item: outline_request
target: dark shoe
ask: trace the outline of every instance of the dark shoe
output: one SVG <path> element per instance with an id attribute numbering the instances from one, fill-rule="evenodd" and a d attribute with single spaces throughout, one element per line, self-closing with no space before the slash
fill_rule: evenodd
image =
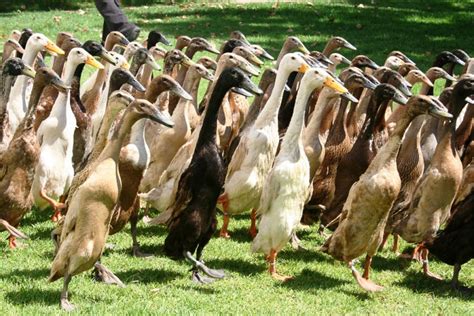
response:
<path id="1" fill-rule="evenodd" d="M 137 39 L 140 33 L 140 28 L 136 25 L 132 23 L 128 23 L 120 30 L 119 31 L 131 42 Z"/>

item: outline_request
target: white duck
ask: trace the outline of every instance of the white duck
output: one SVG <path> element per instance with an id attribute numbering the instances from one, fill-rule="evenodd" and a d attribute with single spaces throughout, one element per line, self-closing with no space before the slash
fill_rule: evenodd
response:
<path id="1" fill-rule="evenodd" d="M 36 167 L 35 174 L 32 186 L 32 192 L 36 205 L 42 210 L 50 204 L 57 214 L 62 206 L 55 200 L 63 195 L 68 189 L 74 175 L 74 171 L 72 161 L 72 151 L 73 147 L 74 133 L 76 126 L 76 119 L 70 105 L 70 89 L 65 93 L 60 92 L 53 106 L 49 117 L 41 123 L 38 129 L 37 134 L 40 146 L 40 154 L 39 161 Z M 70 52 L 64 68 L 62 79 L 66 84 L 70 86 L 76 69 L 79 64 L 85 63 L 99 69 L 103 68 L 102 64 L 95 60 L 91 55 L 81 48 L 74 48 Z"/>
<path id="2" fill-rule="evenodd" d="M 279 142 L 278 125 L 278 113 L 287 79 L 292 72 L 296 71 L 304 73 L 309 67 L 302 57 L 295 53 L 290 53 L 283 57 L 279 66 L 272 93 L 252 127 L 242 137 L 235 151 L 229 164 L 224 187 L 224 193 L 220 196 L 218 201 L 223 205 L 224 221 L 220 234 L 221 237 L 230 238 L 227 229 L 230 214 L 237 214 L 253 208 L 251 233 L 254 237 L 256 233 L 254 224 L 255 212 L 258 206 L 264 180 L 267 176 L 273 164 Z"/>
<path id="3" fill-rule="evenodd" d="M 29 99 L 29 94 L 31 93 L 32 79 L 26 76 L 21 76 L 15 82 L 11 90 L 9 100 L 7 104 L 7 111 L 9 119 L 9 130 L 7 135 L 12 135 L 25 115 Z M 63 54 L 65 52 L 44 35 L 40 33 L 34 33 L 28 40 L 22 58 L 25 65 L 32 67 L 39 52 L 46 51 L 52 55 L 59 54 Z"/>
<path id="4" fill-rule="evenodd" d="M 303 76 L 297 96 L 294 113 L 282 142 L 280 151 L 275 159 L 275 163 L 264 185 L 257 214 L 261 216 L 258 233 L 253 241 L 252 250 L 265 253 L 269 264 L 269 271 L 272 277 L 278 280 L 285 281 L 291 278 L 277 273 L 275 263 L 277 254 L 286 244 L 300 222 L 304 205 L 308 198 L 310 193 L 309 163 L 304 150 L 303 141 L 303 134 L 306 106 L 309 97 L 314 90 L 325 85 L 341 93 L 348 92 L 345 88 L 337 82 L 324 70 L 320 68 L 314 68 L 307 71 Z"/>

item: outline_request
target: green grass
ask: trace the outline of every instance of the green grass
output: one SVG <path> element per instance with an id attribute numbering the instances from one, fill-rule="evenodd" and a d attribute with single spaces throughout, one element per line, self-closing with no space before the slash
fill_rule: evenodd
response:
<path id="1" fill-rule="evenodd" d="M 474 309 L 473 296 L 466 296 L 450 289 L 448 281 L 438 282 L 425 279 L 421 274 L 419 264 L 400 261 L 390 251 L 385 250 L 376 256 L 373 263 L 373 280 L 386 287 L 382 293 L 365 294 L 355 283 L 348 269 L 318 250 L 324 240 L 315 233 L 315 227 L 298 232 L 307 251 L 294 251 L 287 246 L 279 257 L 278 266 L 282 273 L 294 275 L 296 279 L 285 284 L 275 282 L 268 276 L 263 256 L 250 253 L 250 240 L 247 234 L 248 216 L 244 215 L 231 221 L 232 240 L 212 239 L 204 253 L 204 258 L 211 267 L 225 269 L 228 278 L 208 286 L 197 286 L 191 282 L 188 264 L 169 260 L 161 251 L 166 231 L 159 227 L 139 227 L 139 239 L 145 251 L 155 254 L 154 258 L 147 260 L 134 258 L 129 255 L 131 240 L 127 230 L 109 238 L 116 247 L 105 252 L 103 263 L 113 270 L 127 285 L 125 289 L 103 285 L 92 281 L 88 272 L 74 277 L 70 287 L 72 302 L 78 305 L 78 312 L 86 314 L 190 313 L 283 314 L 359 314 L 363 313 L 392 314 L 402 313 L 417 314 L 471 314 Z M 183 34 L 208 38 L 218 47 L 233 29 L 239 29 L 248 35 L 249 40 L 265 46 L 275 57 L 286 35 L 298 35 L 310 49 L 322 50 L 325 42 L 332 35 L 341 35 L 359 48 L 358 53 L 365 53 L 381 64 L 387 53 L 394 49 L 402 50 L 415 60 L 423 71 L 431 65 L 436 53 L 447 49 L 462 48 L 473 54 L 472 14 L 474 7 L 474 1 L 430 1 L 429 6 L 422 1 L 382 1 L 377 1 L 378 6 L 371 6 L 369 1 L 338 2 L 319 0 L 311 6 L 304 4 L 281 4 L 279 9 L 273 10 L 270 4 L 220 6 L 213 4 L 137 7 L 126 8 L 130 19 L 137 22 L 145 32 L 157 28 L 169 37 Z M 13 251 L 8 250 L 6 244 L 0 245 L 0 315 L 60 313 L 58 303 L 61 281 L 51 284 L 47 283 L 53 248 L 49 236 L 54 226 L 48 219 L 51 214 L 34 211 L 26 215 L 21 227 L 30 237 L 24 248 Z M 44 11 L 0 13 L 0 38 L 5 39 L 11 30 L 29 27 L 54 39 L 57 31 L 70 31 L 81 40 L 100 38 L 102 21 L 93 7 L 85 7 L 83 16 L 76 11 Z M 466 285 L 474 287 L 474 264 L 465 264 L 460 278 Z M 431 269 L 448 279 L 452 276 L 452 268 L 434 260 Z M 349 59 L 357 53 L 342 51 Z M 365 8 L 355 8 L 359 2 L 366 3 Z"/>

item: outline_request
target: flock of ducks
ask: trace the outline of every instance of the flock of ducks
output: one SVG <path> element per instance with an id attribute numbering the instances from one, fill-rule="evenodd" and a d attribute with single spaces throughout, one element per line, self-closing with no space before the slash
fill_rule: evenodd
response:
<path id="1" fill-rule="evenodd" d="M 429 270 L 428 253 L 432 253 L 444 262 L 454 266 L 453 285 L 457 287 L 460 267 L 474 255 L 474 124 L 474 60 L 460 49 L 441 52 L 427 71 L 423 72 L 401 51 L 392 51 L 381 67 L 364 54 L 349 60 L 337 51 L 357 49 L 342 37 L 331 37 L 322 52 L 310 52 L 296 36 L 287 37 L 272 68 L 264 69 L 258 87 L 249 78 L 260 75 L 261 59 L 274 60 L 261 46 L 249 43 L 244 34 L 235 30 L 219 51 L 204 38 L 179 36 L 174 49 L 167 50 L 157 44 L 171 45 L 161 33 L 152 30 L 144 43 L 130 42 L 119 32 L 110 32 L 103 46 L 95 41 L 80 42 L 68 33 L 59 33 L 55 43 L 42 34 L 26 29 L 12 32 L 3 49 L 0 89 L 0 229 L 8 231 L 9 248 L 16 248 L 16 238 L 28 238 L 18 228 L 22 219 L 33 207 L 54 209 L 52 220 L 58 223 L 51 235 L 56 249 L 49 280 L 65 279 L 60 302 L 64 310 L 74 309 L 68 298 L 68 286 L 73 275 L 95 268 L 96 278 L 108 283 L 123 285 L 119 279 L 100 262 L 108 235 L 118 233 L 130 221 L 133 256 L 144 256 L 136 236 L 141 200 L 161 212 L 156 218 L 143 217 L 146 224 L 165 224 L 169 230 L 164 245 L 165 255 L 177 259 L 185 258 L 192 266 L 192 280 L 204 284 L 226 277 L 224 271 L 210 268 L 202 260 L 203 249 L 217 230 L 217 206 L 224 214 L 220 237 L 229 238 L 230 216 L 251 211 L 252 252 L 264 252 L 272 278 L 285 281 L 292 277 L 279 274 L 276 268 L 277 255 L 291 239 L 293 247 L 300 247 L 296 233 L 299 225 L 320 222 L 319 231 L 332 230 L 321 251 L 347 264 L 358 284 L 367 291 L 382 290 L 369 277 L 372 258 L 392 234 L 395 253 L 400 238 L 417 246 L 412 253 L 403 255 L 423 262 L 423 273 L 434 278 L 440 278 Z M 433 97 L 433 85 L 439 78 L 447 81 L 439 97 Z M 354 260 L 366 254 L 363 275 L 356 270 Z M 85 64 L 97 69 L 85 82 L 81 77 Z M 202 81 L 209 82 L 205 96 L 198 103 L 198 91 Z M 209 57 L 193 58 L 202 50 L 218 56 L 215 60 Z M 415 83 L 421 83 L 419 94 L 414 95 L 411 89 Z M 51 68 L 45 64 L 45 54 L 53 55 Z M 255 96 L 250 106 L 249 96 Z"/>

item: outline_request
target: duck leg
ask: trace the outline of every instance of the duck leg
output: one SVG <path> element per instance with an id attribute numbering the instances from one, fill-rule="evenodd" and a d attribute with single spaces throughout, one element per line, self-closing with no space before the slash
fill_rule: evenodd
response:
<path id="1" fill-rule="evenodd" d="M 301 241 L 296 234 L 296 230 L 295 232 L 294 230 L 291 236 L 291 245 L 293 249 L 298 250 L 308 250 L 302 246 L 301 245 Z"/>
<path id="2" fill-rule="evenodd" d="M 356 280 L 360 287 L 369 292 L 374 292 L 383 290 L 383 287 L 376 284 L 370 280 L 363 277 L 360 274 L 357 270 L 354 265 L 354 260 L 353 260 L 348 263 L 348 264 L 351 270 L 352 274 Z"/>
<path id="3" fill-rule="evenodd" d="M 193 279 L 195 279 L 195 274 L 199 275 L 198 280 L 199 280 L 200 277 L 202 280 L 202 275 L 199 274 L 199 271 L 201 271 L 213 279 L 221 279 L 225 277 L 224 271 L 220 270 L 216 270 L 208 268 L 204 263 L 205 262 L 200 261 L 193 257 L 191 253 L 188 251 L 184 251 L 184 256 L 193 266 Z M 200 252 L 196 253 L 198 254 L 200 258 Z M 201 284 L 202 282 L 199 281 Z"/>
<path id="4" fill-rule="evenodd" d="M 461 265 L 457 263 L 454 266 L 453 272 L 453 276 L 451 281 L 451 285 L 453 289 L 468 293 L 472 293 L 473 291 L 473 289 L 468 287 L 462 286 L 459 282 L 458 277 L 459 279 L 459 273 L 461 269 Z"/>
<path id="5" fill-rule="evenodd" d="M 5 228 L 5 230 L 9 232 L 10 236 L 8 237 L 10 250 L 11 249 L 15 249 L 17 246 L 16 242 L 16 238 L 27 239 L 28 239 L 28 236 L 23 233 L 16 228 L 9 224 L 6 220 L 0 219 L 0 226 Z"/>
<path id="6" fill-rule="evenodd" d="M 74 305 L 69 302 L 68 297 L 68 286 L 71 280 L 71 276 L 70 274 L 66 272 L 65 276 L 64 274 L 63 288 L 61 292 L 60 301 L 61 307 L 64 311 L 69 312 L 73 311 L 75 307 Z"/>
<path id="7" fill-rule="evenodd" d="M 138 212 L 139 202 L 138 205 L 135 205 L 134 213 L 132 215 L 130 219 L 131 232 L 132 242 L 132 252 L 133 256 L 137 257 L 146 258 L 152 257 L 153 255 L 141 252 L 139 243 L 137 240 L 137 230 L 138 216 Z M 135 201 L 138 202 L 138 199 Z"/>
<path id="8" fill-rule="evenodd" d="M 378 251 L 382 251 L 383 249 L 384 248 L 389 236 L 389 233 L 388 232 L 384 232 L 383 238 L 378 250 Z"/>
<path id="9" fill-rule="evenodd" d="M 429 250 L 426 248 L 422 248 L 420 252 L 421 252 L 421 255 L 423 267 L 423 271 L 424 275 L 430 278 L 437 280 L 442 280 L 444 279 L 440 276 L 430 271 L 429 267 L 429 263 L 428 258 Z"/>
<path id="10" fill-rule="evenodd" d="M 120 287 L 125 287 L 125 286 L 121 280 L 110 270 L 100 263 L 100 261 L 97 261 L 94 266 L 93 274 L 96 281 L 98 281 L 103 282 L 110 285 L 114 284 L 119 286 Z"/>
<path id="11" fill-rule="evenodd" d="M 279 281 L 285 282 L 290 280 L 294 278 L 295 277 L 289 276 L 281 275 L 277 273 L 276 266 L 276 262 L 277 252 L 273 249 L 271 249 L 270 253 L 267 258 L 267 260 L 269 264 L 269 272 L 272 278 Z"/>
<path id="12" fill-rule="evenodd" d="M 227 193 L 223 193 L 218 199 L 218 203 L 222 204 L 223 208 L 223 224 L 220 231 L 219 236 L 226 239 L 230 238 L 230 234 L 228 232 L 229 216 L 227 212 L 228 211 L 229 203 L 228 195 Z"/>
<path id="13" fill-rule="evenodd" d="M 257 211 L 254 207 L 251 212 L 251 225 L 249 231 L 249 233 L 252 239 L 253 239 L 256 237 L 257 233 L 256 221 L 257 217 Z"/>
<path id="14" fill-rule="evenodd" d="M 58 202 L 53 199 L 52 198 L 47 196 L 43 189 L 41 189 L 39 193 L 41 197 L 49 203 L 52 207 L 54 211 L 54 213 L 51 219 L 53 222 L 57 222 L 60 219 L 61 215 L 61 210 L 66 208 L 66 206 L 64 203 Z"/>
<path id="15" fill-rule="evenodd" d="M 399 253 L 399 235 L 397 234 L 393 234 L 393 241 L 392 250 L 398 257 Z"/>

